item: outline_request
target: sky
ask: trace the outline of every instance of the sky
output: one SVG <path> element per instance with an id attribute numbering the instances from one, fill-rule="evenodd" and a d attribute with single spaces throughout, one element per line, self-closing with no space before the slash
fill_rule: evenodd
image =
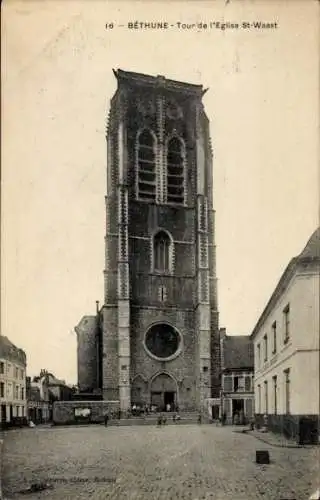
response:
<path id="1" fill-rule="evenodd" d="M 319 57 L 318 3 L 310 0 L 285 2 L 268 1 L 216 2 L 189 1 L 163 2 L 41 1 L 11 1 L 2 5 L 2 104 L 1 333 L 27 352 L 29 375 L 36 375 L 43 367 L 70 383 L 77 381 L 75 328 L 83 315 L 95 314 L 95 300 L 103 301 L 104 237 L 105 227 L 106 161 L 105 123 L 110 99 L 117 86 L 112 68 L 120 68 L 202 85 L 209 89 L 203 100 L 210 124 L 214 158 L 214 206 L 216 213 L 217 272 L 220 324 L 231 334 L 250 334 L 289 260 L 300 252 L 319 223 Z M 277 29 L 180 29 L 176 23 L 214 22 L 237 23 L 258 21 L 277 22 Z M 126 24 L 133 22 L 167 22 L 174 25 L 167 30 L 129 29 Z M 115 28 L 106 30 L 105 25 L 112 22 Z"/>

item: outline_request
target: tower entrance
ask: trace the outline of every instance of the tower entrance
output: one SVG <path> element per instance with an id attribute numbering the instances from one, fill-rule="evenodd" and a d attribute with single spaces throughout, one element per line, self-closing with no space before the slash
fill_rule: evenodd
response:
<path id="1" fill-rule="evenodd" d="M 165 411 L 170 404 L 170 409 L 172 410 L 176 409 L 177 405 L 177 386 L 175 380 L 169 375 L 165 373 L 161 373 L 154 378 L 151 383 L 150 391 L 151 401 L 151 405 L 156 406 L 159 411 Z"/>

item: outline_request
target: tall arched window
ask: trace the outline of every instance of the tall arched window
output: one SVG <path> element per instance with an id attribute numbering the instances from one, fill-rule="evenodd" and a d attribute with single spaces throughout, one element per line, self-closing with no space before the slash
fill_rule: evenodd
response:
<path id="1" fill-rule="evenodd" d="M 154 237 L 153 244 L 154 268 L 155 271 L 160 272 L 169 272 L 170 268 L 170 247 L 171 241 L 167 233 L 163 231 L 159 231 Z"/>
<path id="2" fill-rule="evenodd" d="M 167 201 L 170 202 L 182 204 L 184 203 L 184 162 L 183 147 L 182 143 L 178 137 L 173 137 L 168 141 L 167 156 Z"/>
<path id="3" fill-rule="evenodd" d="M 139 199 L 150 201 L 155 201 L 156 197 L 156 170 L 154 137 L 150 131 L 146 129 L 138 134 L 137 149 L 137 195 Z"/>

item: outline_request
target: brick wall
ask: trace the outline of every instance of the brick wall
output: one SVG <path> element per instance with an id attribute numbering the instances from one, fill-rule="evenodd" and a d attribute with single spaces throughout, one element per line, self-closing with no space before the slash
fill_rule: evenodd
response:
<path id="1" fill-rule="evenodd" d="M 179 408 L 195 408 L 196 393 L 197 389 L 195 379 L 197 367 L 195 363 L 196 343 L 196 339 L 194 334 L 195 328 L 195 319 L 193 311 L 188 311 L 164 309 L 131 308 L 131 374 L 132 378 L 138 374 L 142 375 L 149 383 L 153 376 L 160 372 L 166 372 L 173 376 L 174 379 L 178 381 L 178 388 Z M 167 322 L 175 326 L 182 336 L 183 340 L 183 345 L 181 355 L 170 361 L 159 361 L 150 357 L 147 353 L 144 347 L 144 336 L 149 327 L 155 322 Z"/>
<path id="2" fill-rule="evenodd" d="M 116 400 L 119 398 L 118 385 L 118 313 L 118 307 L 104 307 L 102 311 L 103 319 L 103 334 L 102 345 L 103 353 L 102 357 L 103 363 L 102 371 L 103 393 L 104 399 L 111 400 Z"/>
<path id="3" fill-rule="evenodd" d="M 118 203 L 114 196 L 119 179 L 119 157 L 122 181 L 129 191 L 128 221 L 130 296 L 130 377 L 132 381 L 138 374 L 143 394 L 150 396 L 150 381 L 157 372 L 165 371 L 171 374 L 178 383 L 179 404 L 191 407 L 196 405 L 200 382 L 208 377 L 205 391 L 210 392 L 211 383 L 213 395 L 219 394 L 219 377 L 220 369 L 217 304 L 215 273 L 215 253 L 213 233 L 214 227 L 214 213 L 207 214 L 210 238 L 205 227 L 201 231 L 202 248 L 197 250 L 197 198 L 201 191 L 205 211 L 212 208 L 212 163 L 209 139 L 209 123 L 203 111 L 200 89 L 189 92 L 169 91 L 166 86 L 142 88 L 136 78 L 131 82 L 122 80 L 112 101 L 110 116 L 108 142 L 108 176 L 109 182 L 107 206 L 107 232 L 118 233 L 117 218 Z M 165 143 L 172 134 L 177 134 L 183 139 L 186 153 L 184 160 L 186 197 L 184 206 L 140 202 L 135 199 L 135 149 L 137 132 L 145 127 L 150 128 L 157 138 L 161 154 L 156 157 L 156 171 L 162 182 L 157 185 L 157 201 L 166 199 L 162 188 L 167 182 L 165 171 L 162 167 L 166 161 Z M 106 242 L 105 307 L 103 313 L 103 396 L 118 400 L 119 374 L 119 360 L 118 351 L 119 329 L 117 314 L 117 270 L 120 266 L 117 237 L 107 235 Z M 145 333 L 154 322 L 167 322 L 177 329 L 183 337 L 183 347 L 179 356 L 169 361 L 161 362 L 149 356 L 142 345 Z M 170 256 L 173 266 L 170 273 L 160 276 L 152 270 L 152 236 L 160 228 L 169 232 L 174 242 L 174 249 Z M 197 321 L 198 287 L 197 270 L 200 249 L 205 258 L 201 277 L 206 295 L 201 298 L 208 306 L 208 324 L 204 330 Z M 171 101 L 177 103 L 183 113 L 176 117 L 167 112 Z M 211 278 L 210 291 L 206 288 L 209 273 Z M 119 122 L 124 135 L 118 135 Z M 123 137 L 123 144 L 118 144 L 118 137 Z M 198 152 L 200 142 L 202 146 L 200 157 Z M 209 255 L 209 271 L 206 270 Z M 212 366 L 210 371 L 210 355 L 212 359 Z M 158 293 L 164 289 L 164 296 Z M 144 107 L 139 106 L 144 100 Z M 199 341 L 202 346 L 200 354 Z"/>

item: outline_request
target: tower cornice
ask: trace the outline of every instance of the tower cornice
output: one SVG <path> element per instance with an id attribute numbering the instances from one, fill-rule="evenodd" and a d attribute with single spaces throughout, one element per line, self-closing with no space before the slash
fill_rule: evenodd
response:
<path id="1" fill-rule="evenodd" d="M 183 92 L 188 94 L 192 94 L 200 98 L 201 98 L 208 89 L 204 90 L 202 85 L 195 84 L 182 82 L 174 80 L 168 79 L 161 75 L 153 76 L 140 73 L 126 71 L 120 69 L 116 70 L 113 70 L 114 74 L 117 79 L 119 85 L 122 83 L 130 83 L 130 86 L 137 84 L 140 88 L 142 85 L 156 89 L 165 89 L 171 91 Z"/>

